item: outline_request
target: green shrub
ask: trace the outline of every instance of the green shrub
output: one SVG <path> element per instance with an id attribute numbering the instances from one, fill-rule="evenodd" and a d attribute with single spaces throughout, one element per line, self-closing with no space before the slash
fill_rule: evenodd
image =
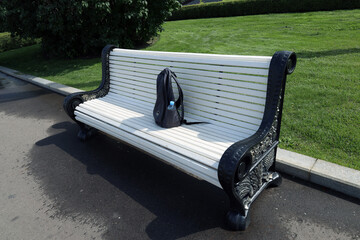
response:
<path id="1" fill-rule="evenodd" d="M 206 18 L 221 17 L 236 16 L 260 14 L 275 13 L 305 12 L 314 11 L 323 11 L 345 9 L 351 9 L 360 8 L 360 0 L 241 0 L 239 1 L 230 1 L 184 6 L 179 10 L 175 12 L 168 20 L 194 19 L 199 18 Z"/>
<path id="2" fill-rule="evenodd" d="M 3 5 L 2 1 L 0 1 L 0 33 L 4 31 L 5 31 L 5 17 L 6 11 L 4 6 Z"/>
<path id="3" fill-rule="evenodd" d="M 40 39 L 21 39 L 20 37 L 16 36 L 11 36 L 11 34 L 9 33 L 3 32 L 5 33 L 0 33 L 0 53 L 6 51 L 23 47 L 33 45 L 37 43 L 40 43 Z"/>
<path id="4" fill-rule="evenodd" d="M 161 26 L 165 19 L 170 16 L 172 11 L 179 7 L 179 2 L 175 0 L 149 1 L 143 0 L 84 0 L 80 1 L 66 0 L 53 1 L 49 0 L 35 0 L 31 1 L 23 0 L 2 0 L 6 10 L 6 30 L 23 38 L 42 38 L 42 52 L 48 56 L 59 56 L 74 57 L 88 55 L 98 55 L 102 47 L 109 43 L 118 45 L 121 47 L 131 48 L 147 41 L 161 30 Z"/>

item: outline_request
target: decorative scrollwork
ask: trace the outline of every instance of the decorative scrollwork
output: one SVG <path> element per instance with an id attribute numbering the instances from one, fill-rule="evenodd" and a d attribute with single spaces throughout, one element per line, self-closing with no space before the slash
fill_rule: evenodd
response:
<path id="1" fill-rule="evenodd" d="M 269 171 L 275 160 L 275 149 L 272 149 L 252 171 L 240 182 L 235 186 L 235 191 L 240 199 L 245 203 L 250 201 L 249 199 L 255 194 L 268 179 Z M 250 153 L 252 160 L 252 165 L 256 164 L 261 157 L 271 148 L 277 139 L 278 131 L 278 120 L 280 112 L 281 94 L 278 102 L 275 116 L 270 129 L 264 138 L 258 144 L 251 148 Z"/>

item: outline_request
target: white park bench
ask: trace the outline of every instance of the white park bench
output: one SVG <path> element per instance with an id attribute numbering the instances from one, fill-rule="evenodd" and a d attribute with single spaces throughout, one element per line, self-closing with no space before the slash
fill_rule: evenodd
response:
<path id="1" fill-rule="evenodd" d="M 244 230 L 249 223 L 249 206 L 268 185 L 278 185 L 282 182 L 280 175 L 274 171 L 275 160 L 280 128 L 282 108 L 286 76 L 294 71 L 296 63 L 296 55 L 292 52 L 276 52 L 273 57 L 180 53 L 120 49 L 109 45 L 104 48 L 102 54 L 102 82 L 99 88 L 93 91 L 72 94 L 66 97 L 64 107 L 69 116 L 80 125 L 79 137 L 84 140 L 91 136 L 95 128 L 155 157 L 174 165 L 188 173 L 223 189 L 230 198 L 230 210 L 227 215 L 228 226 L 235 230 Z M 162 128 L 155 124 L 153 117 L 153 110 L 156 98 L 156 77 L 166 66 L 175 72 L 184 94 L 185 119 L 189 121 L 204 121 L 208 124 L 184 125 L 173 128 Z"/>

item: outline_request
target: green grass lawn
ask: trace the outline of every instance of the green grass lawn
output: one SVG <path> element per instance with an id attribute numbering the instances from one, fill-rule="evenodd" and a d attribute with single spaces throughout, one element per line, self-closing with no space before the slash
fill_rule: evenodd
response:
<path id="1" fill-rule="evenodd" d="M 297 152 L 360 170 L 360 14 L 360 10 L 350 10 L 346 11 L 318 12 L 291 14 L 278 14 L 195 20 L 175 21 L 166 23 L 158 41 L 147 49 L 154 50 L 250 55 L 270 55 L 279 50 L 288 50 L 295 51 L 298 55 L 298 64 L 294 74 L 290 75 L 288 79 L 284 107 L 280 147 Z M 5 52 L 0 54 L 0 64 L 17 70 L 82 89 L 92 89 L 98 85 L 101 75 L 100 59 L 62 60 L 45 60 L 41 58 L 38 45 Z"/>

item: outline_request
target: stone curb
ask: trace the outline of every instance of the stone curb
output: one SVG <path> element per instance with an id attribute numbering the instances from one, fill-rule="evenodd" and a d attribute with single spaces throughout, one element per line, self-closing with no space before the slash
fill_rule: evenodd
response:
<path id="1" fill-rule="evenodd" d="M 279 171 L 316 184 L 320 185 L 339 192 L 346 194 L 346 195 L 360 199 L 360 171 L 345 167 L 307 156 L 278 148 L 277 155 L 276 169 Z M 76 92 L 82 91 L 82 90 L 57 83 L 41 78 L 30 75 L 23 74 L 17 71 L 4 67 L 0 66 L 0 72 L 50 90 L 63 95 L 67 95 Z"/>
<path id="2" fill-rule="evenodd" d="M 44 88 L 60 94 L 65 96 L 71 93 L 77 92 L 81 91 L 81 90 L 50 81 L 46 79 L 41 78 L 30 75 L 24 74 L 15 70 L 0 66 L 0 72 L 1 72 L 10 76 L 29 82 L 42 88 Z"/>

